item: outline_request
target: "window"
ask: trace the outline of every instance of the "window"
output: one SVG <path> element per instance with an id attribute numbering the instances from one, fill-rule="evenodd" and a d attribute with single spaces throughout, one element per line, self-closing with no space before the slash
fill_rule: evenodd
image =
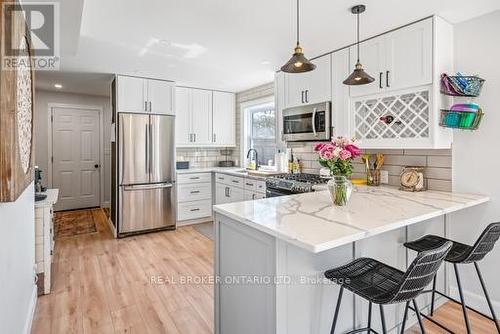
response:
<path id="1" fill-rule="evenodd" d="M 273 99 L 271 98 L 261 101 L 257 101 L 242 106 L 244 124 L 242 124 L 243 136 L 243 160 L 246 164 L 248 162 L 246 158 L 248 150 L 252 148 L 256 150 L 258 155 L 258 162 L 260 166 L 268 165 L 270 159 L 274 165 L 274 156 L 276 152 L 276 117 Z"/>

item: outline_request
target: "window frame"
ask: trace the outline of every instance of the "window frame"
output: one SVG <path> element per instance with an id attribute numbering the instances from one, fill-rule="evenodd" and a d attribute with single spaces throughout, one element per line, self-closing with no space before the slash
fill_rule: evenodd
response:
<path id="1" fill-rule="evenodd" d="M 247 109 L 258 106 L 263 105 L 271 104 L 274 106 L 275 116 L 277 119 L 278 114 L 275 102 L 274 96 L 273 95 L 265 97 L 248 101 L 240 103 L 240 144 L 241 164 L 242 168 L 247 166 L 247 160 L 246 156 L 249 148 L 247 144 L 247 139 L 249 136 L 249 129 L 248 122 L 250 121 L 249 116 L 250 113 L 246 113 Z M 279 137 L 278 136 L 278 129 L 276 125 L 275 130 L 275 138 Z"/>

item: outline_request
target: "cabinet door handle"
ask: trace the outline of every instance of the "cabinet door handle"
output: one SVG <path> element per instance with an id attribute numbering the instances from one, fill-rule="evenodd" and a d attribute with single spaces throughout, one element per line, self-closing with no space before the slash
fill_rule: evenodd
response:
<path id="1" fill-rule="evenodd" d="M 251 183 L 246 183 L 247 186 L 253 186 L 251 187 L 255 186 Z"/>
<path id="2" fill-rule="evenodd" d="M 190 210 L 191 212 L 200 211 L 200 209 L 199 208 L 195 208 Z"/>
<path id="3" fill-rule="evenodd" d="M 239 184 L 240 182 L 241 181 L 233 180 L 231 181 L 234 183 Z"/>
<path id="4" fill-rule="evenodd" d="M 144 111 L 147 111 L 147 103 L 149 102 L 145 101 L 144 104 Z"/>
<path id="5" fill-rule="evenodd" d="M 225 187 L 225 196 L 228 197 L 229 197 L 229 187 Z"/>
<path id="6" fill-rule="evenodd" d="M 199 177 L 191 177 L 188 179 L 193 180 L 198 180 L 201 178 Z"/>
<path id="7" fill-rule="evenodd" d="M 201 192 L 199 191 L 192 191 L 189 193 L 193 194 L 197 194 Z"/>
<path id="8" fill-rule="evenodd" d="M 309 103 L 308 90 L 306 90 L 305 93 L 305 99 L 306 103 Z"/>
<path id="9" fill-rule="evenodd" d="M 194 140 L 193 138 L 193 142 L 196 142 L 196 133 L 194 133 L 193 136 Z"/>
<path id="10" fill-rule="evenodd" d="M 149 101 L 149 111 L 152 112 L 152 103 L 153 102 Z"/>
<path id="11" fill-rule="evenodd" d="M 390 87 L 389 81 L 389 77 L 390 71 L 386 71 L 386 87 Z"/>
<path id="12" fill-rule="evenodd" d="M 213 141 L 215 144 L 216 140 L 216 135 L 214 132 L 213 137 Z"/>
<path id="13" fill-rule="evenodd" d="M 304 91 L 301 91 L 301 102 L 304 103 L 305 103 L 304 98 Z"/>
<path id="14" fill-rule="evenodd" d="M 382 80 L 383 72 L 380 72 L 379 75 L 379 88 L 382 89 L 383 89 Z"/>

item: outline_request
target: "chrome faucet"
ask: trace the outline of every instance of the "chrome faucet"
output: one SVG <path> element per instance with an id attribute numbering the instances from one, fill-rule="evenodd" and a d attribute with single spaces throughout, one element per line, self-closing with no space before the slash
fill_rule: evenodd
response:
<path id="1" fill-rule="evenodd" d="M 253 153 L 254 151 L 255 156 L 256 166 L 256 171 L 259 167 L 258 158 L 258 152 L 254 149 L 252 148 L 248 150 L 247 155 L 247 159 L 249 159 L 252 151 Z"/>

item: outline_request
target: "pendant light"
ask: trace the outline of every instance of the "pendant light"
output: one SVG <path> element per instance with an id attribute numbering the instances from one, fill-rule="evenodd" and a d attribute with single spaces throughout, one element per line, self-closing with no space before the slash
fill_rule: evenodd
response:
<path id="1" fill-rule="evenodd" d="M 314 70 L 317 66 L 312 63 L 304 56 L 302 48 L 300 45 L 299 40 L 299 0 L 297 0 L 297 40 L 293 55 L 287 63 L 283 66 L 281 68 L 282 71 L 288 73 L 301 73 L 310 71 Z"/>
<path id="2" fill-rule="evenodd" d="M 360 14 L 364 12 L 366 8 L 365 5 L 359 5 L 352 7 L 351 12 L 357 16 L 357 61 L 355 65 L 355 68 L 352 74 L 345 80 L 342 82 L 346 85 L 362 85 L 371 83 L 375 81 L 375 79 L 365 72 L 361 63 L 360 62 L 360 17 L 359 19 Z"/>

